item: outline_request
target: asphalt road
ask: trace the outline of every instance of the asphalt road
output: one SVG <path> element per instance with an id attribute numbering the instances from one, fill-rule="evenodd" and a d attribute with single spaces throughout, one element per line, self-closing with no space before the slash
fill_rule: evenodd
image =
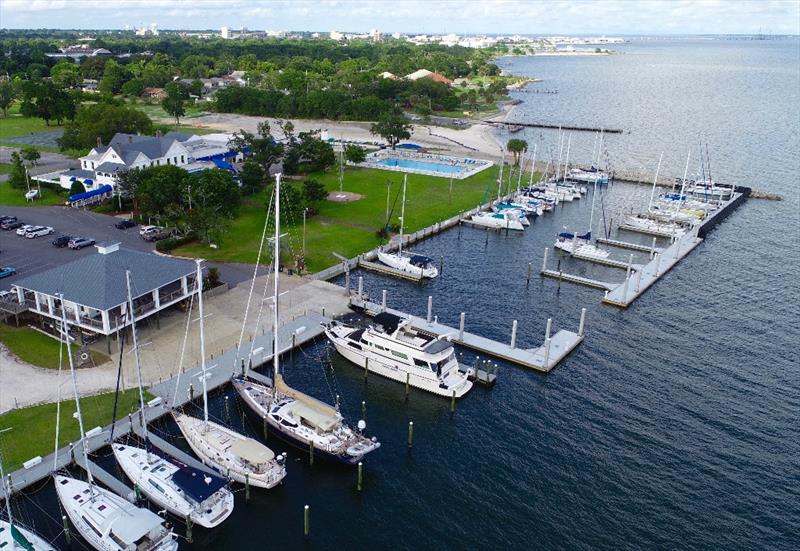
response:
<path id="1" fill-rule="evenodd" d="M 64 206 L 38 207 L 9 207 L 0 205 L 0 216 L 7 215 L 17 216 L 19 220 L 26 224 L 51 226 L 56 230 L 53 235 L 30 239 L 16 235 L 15 231 L 0 231 L 0 266 L 14 266 L 17 270 L 17 274 L 0 280 L 0 290 L 8 290 L 14 282 L 28 276 L 63 264 L 82 256 L 96 253 L 96 247 L 89 247 L 79 250 L 53 247 L 51 242 L 55 237 L 63 234 L 93 238 L 98 242 L 119 242 L 124 247 L 151 253 L 155 248 L 154 244 L 143 240 L 138 233 L 138 227 L 122 230 L 117 229 L 113 226 L 119 219 L 112 216 Z M 218 267 L 222 280 L 234 285 L 251 279 L 253 274 L 253 266 L 245 264 L 231 264 L 209 263 L 210 266 Z"/>

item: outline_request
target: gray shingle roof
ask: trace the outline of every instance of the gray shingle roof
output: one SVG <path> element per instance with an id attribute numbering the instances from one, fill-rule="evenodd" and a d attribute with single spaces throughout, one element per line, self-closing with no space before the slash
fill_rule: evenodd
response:
<path id="1" fill-rule="evenodd" d="M 101 172 L 116 173 L 117 171 L 125 169 L 125 165 L 117 163 L 105 162 L 96 167 L 95 170 L 97 172 Z"/>
<path id="2" fill-rule="evenodd" d="M 109 144 L 129 165 L 135 159 L 139 152 L 144 153 L 149 159 L 154 159 L 163 157 L 175 141 L 181 142 L 185 141 L 191 136 L 187 134 L 176 132 L 169 132 L 165 136 L 157 137 L 118 133 L 113 136 Z"/>
<path id="3" fill-rule="evenodd" d="M 131 271 L 131 284 L 134 297 L 138 297 L 196 271 L 196 264 L 191 261 L 169 258 L 124 248 L 105 254 L 99 253 L 88 255 L 63 265 L 19 280 L 14 284 L 21 288 L 37 291 L 54 296 L 63 293 L 65 300 L 102 310 L 108 310 L 127 301 L 125 274 L 126 270 Z"/>

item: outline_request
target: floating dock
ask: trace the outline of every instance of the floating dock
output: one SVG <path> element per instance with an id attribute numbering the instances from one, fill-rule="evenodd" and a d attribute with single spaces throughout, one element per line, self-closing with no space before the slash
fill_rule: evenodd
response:
<path id="1" fill-rule="evenodd" d="M 596 242 L 600 244 L 604 244 L 615 247 L 620 248 L 642 252 L 647 252 L 653 254 L 663 252 L 662 249 L 654 246 L 649 246 L 641 244 L 627 242 L 627 241 L 616 240 L 604 238 L 596 238 Z"/>
<path id="2" fill-rule="evenodd" d="M 670 239 L 676 235 L 672 232 L 665 231 L 653 229 L 641 228 L 634 226 L 626 224 L 620 224 L 617 229 L 621 230 L 639 233 L 652 236 Z"/>
<path id="3" fill-rule="evenodd" d="M 560 271 L 547 269 L 540 272 L 542 276 L 562 281 L 586 286 L 592 288 L 609 291 L 615 288 L 617 284 L 592 279 Z"/>
<path id="4" fill-rule="evenodd" d="M 584 340 L 583 332 L 585 317 L 585 308 L 582 312 L 578 333 L 560 329 L 552 338 L 550 332 L 551 323 L 548 319 L 548 327 L 543 345 L 533 349 L 525 349 L 516 347 L 516 334 L 517 322 L 513 321 L 510 345 L 469 333 L 464 330 L 465 313 L 461 313 L 461 323 L 458 329 L 439 323 L 437 319 L 431 319 L 431 297 L 429 297 L 429 312 L 428 319 L 418 317 L 386 307 L 385 303 L 377 304 L 355 295 L 351 300 L 351 306 L 371 316 L 385 311 L 411 320 L 411 326 L 419 332 L 437 337 L 447 337 L 453 342 L 484 354 L 544 373 L 551 371 L 573 350 Z"/>
<path id="5" fill-rule="evenodd" d="M 637 271 L 643 266 L 639 264 L 630 264 L 624 261 L 607 258 L 600 258 L 589 256 L 585 256 L 578 254 L 573 254 L 572 257 L 576 259 L 605 266 L 622 269 L 626 269 L 630 266 L 632 270 Z"/>

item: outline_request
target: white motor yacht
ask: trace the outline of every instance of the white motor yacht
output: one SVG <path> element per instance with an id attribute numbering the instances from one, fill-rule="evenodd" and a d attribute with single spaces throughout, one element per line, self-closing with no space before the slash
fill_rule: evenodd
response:
<path id="1" fill-rule="evenodd" d="M 524 231 L 525 228 L 517 216 L 512 213 L 503 212 L 493 213 L 495 212 L 483 213 L 484 212 L 471 216 L 471 220 L 473 224 L 494 229 L 506 229 L 518 231 Z"/>
<path id="2" fill-rule="evenodd" d="M 325 326 L 325 333 L 340 354 L 356 365 L 393 380 L 442 396 L 460 398 L 473 388 L 467 373 L 460 370 L 452 343 L 423 334 L 411 327 L 410 320 L 383 311 L 374 318 L 374 325 L 367 328 L 355 328 L 335 321 Z"/>

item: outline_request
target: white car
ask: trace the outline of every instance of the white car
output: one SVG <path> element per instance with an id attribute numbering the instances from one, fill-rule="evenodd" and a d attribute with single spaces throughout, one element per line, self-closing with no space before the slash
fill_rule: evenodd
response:
<path id="1" fill-rule="evenodd" d="M 140 236 L 143 236 L 148 233 L 159 227 L 154 225 L 141 225 L 139 231 Z"/>
<path id="2" fill-rule="evenodd" d="M 24 236 L 28 231 L 38 226 L 30 225 L 24 225 L 22 226 L 16 230 L 16 235 L 20 236 Z"/>
<path id="3" fill-rule="evenodd" d="M 32 229 L 25 233 L 26 238 L 30 239 L 39 237 L 49 235 L 54 233 L 54 228 L 52 227 L 38 226 Z"/>

